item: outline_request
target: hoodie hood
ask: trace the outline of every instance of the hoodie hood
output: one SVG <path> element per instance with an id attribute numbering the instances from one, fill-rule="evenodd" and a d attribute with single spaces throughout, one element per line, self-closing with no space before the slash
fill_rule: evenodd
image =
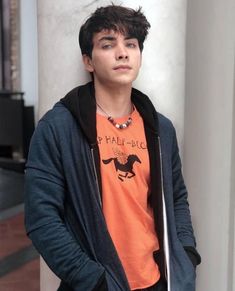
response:
<path id="1" fill-rule="evenodd" d="M 96 105 L 94 83 L 90 82 L 86 84 L 75 88 L 68 93 L 61 101 L 67 109 L 71 112 L 74 117 L 78 122 L 91 147 L 94 147 L 97 143 L 96 120 Z M 156 111 L 152 103 L 148 97 L 144 94 L 136 89 L 132 88 L 131 99 L 133 103 L 139 112 L 142 117 L 147 127 L 156 134 L 159 135 L 158 128 L 158 120 Z"/>

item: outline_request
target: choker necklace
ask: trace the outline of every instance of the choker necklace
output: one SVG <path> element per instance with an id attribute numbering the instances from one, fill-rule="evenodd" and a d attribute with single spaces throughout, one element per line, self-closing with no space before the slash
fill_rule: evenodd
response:
<path id="1" fill-rule="evenodd" d="M 107 117 L 108 121 L 110 121 L 110 123 L 118 129 L 122 129 L 126 128 L 132 123 L 132 119 L 130 115 L 128 119 L 126 122 L 120 124 L 116 122 L 115 121 L 110 115 L 105 112 L 101 106 L 97 103 L 96 104 Z M 132 105 L 133 110 L 134 110 L 134 106 Z"/>

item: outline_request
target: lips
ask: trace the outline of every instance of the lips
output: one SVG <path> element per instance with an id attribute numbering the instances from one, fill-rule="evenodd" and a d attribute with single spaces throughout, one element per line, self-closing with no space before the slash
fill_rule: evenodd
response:
<path id="1" fill-rule="evenodd" d="M 130 66 L 126 65 L 120 65 L 113 68 L 115 70 L 129 70 L 132 68 Z"/>

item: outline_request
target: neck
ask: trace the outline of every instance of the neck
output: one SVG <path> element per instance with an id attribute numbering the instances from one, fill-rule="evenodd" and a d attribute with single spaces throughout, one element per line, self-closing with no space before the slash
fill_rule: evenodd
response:
<path id="1" fill-rule="evenodd" d="M 114 118 L 117 118 L 122 117 L 128 115 L 132 112 L 131 91 L 132 89 L 131 85 L 125 86 L 119 86 L 122 88 L 118 88 L 103 86 L 95 82 L 95 91 L 96 101 L 99 105 L 106 113 Z M 97 112 L 102 115 L 104 115 L 104 113 L 97 105 Z"/>

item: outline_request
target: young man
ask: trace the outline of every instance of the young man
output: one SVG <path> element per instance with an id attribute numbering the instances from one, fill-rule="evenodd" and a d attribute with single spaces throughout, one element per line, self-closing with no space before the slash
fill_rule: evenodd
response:
<path id="1" fill-rule="evenodd" d="M 96 10 L 81 28 L 79 38 L 80 45 L 86 70 L 92 74 L 92 82 L 72 90 L 41 119 L 32 139 L 26 170 L 26 195 L 25 208 L 27 233 L 42 256 L 50 267 L 62 280 L 58 290 L 68 290 L 85 291 L 96 290 L 125 291 L 129 290 L 176 291 L 195 291 L 195 267 L 201 260 L 196 250 L 187 199 L 187 192 L 183 181 L 175 131 L 170 121 L 156 111 L 148 97 L 132 87 L 132 83 L 137 77 L 141 64 L 143 44 L 150 26 L 140 9 L 136 11 L 120 6 L 110 5 Z"/>

